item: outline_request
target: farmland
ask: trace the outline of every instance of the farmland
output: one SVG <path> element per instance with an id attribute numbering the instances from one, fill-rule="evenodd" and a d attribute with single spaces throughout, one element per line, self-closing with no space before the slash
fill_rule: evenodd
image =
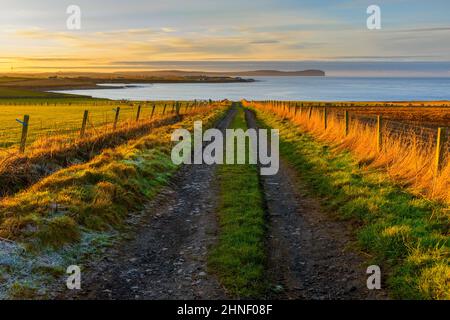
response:
<path id="1" fill-rule="evenodd" d="M 173 113 L 173 106 L 174 102 L 135 103 L 102 101 L 98 101 L 85 99 L 80 101 L 47 101 L 39 103 L 35 101 L 24 104 L 20 103 L 14 104 L 8 104 L 0 102 L 0 124 L 2 128 L 0 136 L 0 147 L 8 147 L 18 145 L 20 141 L 22 127 L 15 119 L 23 120 L 24 115 L 29 115 L 30 119 L 27 143 L 32 144 L 35 140 L 48 138 L 52 136 L 63 135 L 75 137 L 81 128 L 83 116 L 85 110 L 89 110 L 89 129 L 106 130 L 111 128 L 115 119 L 116 108 L 120 107 L 119 121 L 122 123 L 129 121 L 135 121 L 137 114 L 138 105 L 142 106 L 140 115 L 140 119 L 144 120 L 151 117 L 153 106 L 156 106 L 153 116 L 157 117 L 161 116 L 164 110 L 164 105 L 167 105 L 165 114 Z"/>
<path id="2" fill-rule="evenodd" d="M 53 297 L 74 298 L 132 298 L 137 295 L 149 298 L 209 298 L 213 297 L 299 299 L 326 299 L 326 294 L 339 299 L 383 299 L 387 298 L 448 299 L 448 210 L 450 203 L 448 144 L 444 141 L 438 169 L 436 165 L 437 128 L 448 128 L 450 107 L 432 104 L 428 106 L 382 105 L 271 101 L 216 102 L 212 101 L 118 101 L 69 97 L 1 99 L 0 174 L 0 249 L 9 259 L 0 258 L 0 270 L 9 276 L 0 279 L 0 296 L 19 298 Z M 172 131 L 179 128 L 190 128 L 195 120 L 202 120 L 205 127 L 234 128 L 276 128 L 280 130 L 281 163 L 279 173 L 271 177 L 260 176 L 257 165 L 174 165 L 170 159 Z M 81 263 L 88 269 L 85 286 L 90 290 L 73 295 L 61 288 L 64 266 Z M 380 264 L 387 272 L 381 292 L 367 292 L 364 265 Z M 15 119 L 22 120 L 24 115 L 30 115 L 25 151 L 19 152 L 23 126 Z M 122 270 L 134 270 L 147 275 L 144 285 L 141 278 L 125 276 Z M 89 115 L 82 135 L 82 127 L 85 110 Z M 98 282 L 99 274 L 114 281 Z M 107 255 L 107 262 L 98 263 L 99 257 Z M 168 278 L 167 285 L 157 281 Z"/>

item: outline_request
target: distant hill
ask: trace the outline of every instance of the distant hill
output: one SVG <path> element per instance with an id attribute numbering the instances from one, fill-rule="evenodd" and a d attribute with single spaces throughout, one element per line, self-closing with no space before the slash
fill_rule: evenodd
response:
<path id="1" fill-rule="evenodd" d="M 325 72 L 321 70 L 288 71 L 270 70 L 239 71 L 223 72 L 194 71 L 171 70 L 159 70 L 161 71 L 122 72 L 118 72 L 115 74 L 120 74 L 126 77 L 128 76 L 139 77 L 163 76 L 182 77 L 197 76 L 218 77 L 223 76 L 221 77 L 254 76 L 325 76 Z"/>
<path id="2" fill-rule="evenodd" d="M 0 89 L 6 88 L 8 92 L 12 90 L 24 90 L 41 91 L 62 90 L 104 88 L 110 88 L 107 86 L 98 86 L 98 84 L 118 83 L 122 84 L 139 83 L 220 83 L 253 82 L 257 80 L 249 77 L 266 76 L 325 76 L 325 72 L 320 70 L 289 71 L 267 70 L 244 71 L 222 72 L 188 71 L 175 70 L 162 70 L 158 71 L 133 71 L 108 73 L 86 72 L 71 72 L 20 74 L 10 74 L 0 75 Z M 118 88 L 116 85 L 111 88 Z"/>
<path id="3" fill-rule="evenodd" d="M 128 71 L 108 73 L 94 72 L 57 72 L 35 73 L 5 74 L 10 80 L 14 75 L 22 78 L 47 78 L 52 79 L 61 78 L 110 79 L 108 80 L 121 79 L 148 79 L 166 77 L 186 78 L 189 77 L 229 77 L 252 76 L 325 76 L 325 72 L 321 70 L 313 70 L 291 71 L 267 70 L 241 71 L 221 71 L 217 72 L 209 71 L 195 71 L 173 70 L 138 71 Z"/>

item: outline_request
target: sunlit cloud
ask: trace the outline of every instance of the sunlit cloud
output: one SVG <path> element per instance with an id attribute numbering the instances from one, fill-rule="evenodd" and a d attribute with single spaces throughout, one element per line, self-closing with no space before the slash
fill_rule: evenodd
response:
<path id="1" fill-rule="evenodd" d="M 165 27 L 161 28 L 162 31 L 167 33 L 171 33 L 176 32 L 176 29 L 168 27 Z"/>
<path id="2" fill-rule="evenodd" d="M 424 4 L 418 0 L 404 1 L 381 0 L 384 21 L 382 30 L 373 33 L 365 27 L 365 1 L 351 1 L 339 2 L 328 0 L 320 1 L 262 0 L 255 2 L 204 0 L 168 0 L 163 2 L 132 0 L 125 2 L 116 1 L 110 6 L 86 0 L 77 0 L 83 12 L 83 28 L 74 32 L 65 28 L 65 3 L 48 0 L 41 0 L 38 4 L 29 0 L 11 2 L 0 14 L 0 40 L 2 44 L 0 55 L 0 70 L 9 71 L 11 67 L 22 70 L 78 68 L 83 69 L 132 68 L 146 68 L 146 64 L 132 66 L 128 64 L 118 65 L 116 61 L 129 61 L 236 60 L 255 61 L 270 60 L 279 61 L 324 60 L 348 61 L 355 60 L 398 60 L 441 61 L 450 60 L 450 49 L 448 19 L 446 15 L 450 6 L 447 1 L 436 0 L 431 14 L 425 14 Z M 414 18 L 421 12 L 420 23 L 414 24 Z"/>

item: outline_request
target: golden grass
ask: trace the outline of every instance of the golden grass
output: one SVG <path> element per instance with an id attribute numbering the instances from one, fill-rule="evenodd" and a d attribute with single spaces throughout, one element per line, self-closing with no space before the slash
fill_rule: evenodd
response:
<path id="1" fill-rule="evenodd" d="M 399 135 L 391 132 L 387 128 L 383 128 L 383 148 L 381 152 L 377 152 L 376 128 L 367 124 L 357 121 L 351 121 L 348 136 L 345 135 L 345 124 L 343 119 L 339 119 L 333 114 L 328 114 L 327 129 L 324 129 L 323 110 L 316 108 L 312 110 L 311 117 L 305 107 L 304 112 L 294 112 L 288 108 L 276 107 L 270 103 L 258 102 L 244 102 L 244 105 L 260 108 L 265 112 L 274 113 L 281 117 L 288 119 L 320 140 L 330 142 L 339 149 L 345 149 L 351 151 L 360 164 L 372 168 L 385 170 L 392 179 L 414 193 L 428 198 L 450 203 L 450 162 L 448 158 L 439 172 L 435 175 L 435 151 L 431 142 L 425 145 L 411 132 L 405 132 Z"/>
<path id="2" fill-rule="evenodd" d="M 190 127 L 195 120 L 203 120 L 206 125 L 212 125 L 224 112 L 227 106 L 212 106 L 186 116 L 181 121 L 156 128 L 144 136 L 110 149 L 106 149 L 89 161 L 62 169 L 48 176 L 26 189 L 11 196 L 0 199 L 0 237 L 43 245 L 59 247 L 65 244 L 79 241 L 82 227 L 91 230 L 106 230 L 121 226 L 125 217 L 141 207 L 145 200 L 153 196 L 176 167 L 170 160 L 170 155 L 172 143 L 170 137 L 175 129 Z"/>
<path id="3" fill-rule="evenodd" d="M 13 193 L 23 188 L 36 182 L 43 177 L 50 174 L 55 171 L 73 164 L 78 164 L 88 160 L 100 153 L 103 149 L 110 148 L 121 144 L 130 139 L 136 138 L 145 135 L 155 128 L 170 124 L 180 120 L 175 114 L 170 112 L 163 115 L 155 115 L 154 117 L 139 121 L 124 121 L 119 124 L 116 130 L 112 130 L 112 128 L 105 128 L 104 130 L 88 129 L 84 138 L 72 138 L 71 134 L 56 135 L 36 140 L 28 149 L 25 154 L 19 154 L 16 148 L 11 148 L 4 150 L 0 157 L 0 196 Z M 181 117 L 192 116 L 204 112 L 211 107 L 217 106 L 219 104 L 211 104 L 211 106 L 194 109 L 181 109 L 180 113 Z"/>

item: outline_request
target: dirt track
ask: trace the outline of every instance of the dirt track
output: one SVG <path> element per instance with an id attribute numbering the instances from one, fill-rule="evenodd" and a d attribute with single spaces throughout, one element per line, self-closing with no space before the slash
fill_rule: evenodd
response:
<path id="1" fill-rule="evenodd" d="M 144 222 L 136 231 L 134 238 L 119 245 L 108 253 L 106 258 L 92 266 L 88 272 L 83 275 L 82 290 L 75 295 L 63 296 L 59 298 L 88 299 L 226 299 L 227 295 L 214 276 L 209 274 L 206 267 L 208 249 L 215 241 L 217 232 L 216 211 L 218 187 L 215 177 L 216 166 L 200 165 L 184 166 L 158 197 L 146 206 Z M 386 297 L 384 292 L 367 290 L 366 285 L 366 265 L 362 257 L 349 248 L 352 244 L 352 233 L 347 222 L 337 222 L 322 211 L 317 201 L 306 195 L 304 188 L 289 164 L 281 160 L 278 175 L 261 177 L 261 183 L 267 204 L 268 226 L 267 248 L 268 256 L 268 276 L 275 290 L 266 298 L 279 299 L 382 299 Z M 227 127 L 235 114 L 234 108 L 218 126 L 222 130 Z M 256 127 L 255 116 L 249 111 L 245 111 L 249 127 Z"/>
<path id="2" fill-rule="evenodd" d="M 216 166 L 203 165 L 184 166 L 174 178 L 169 186 L 162 191 L 157 198 L 146 206 L 146 218 L 143 225 L 136 231 L 135 238 L 121 245 L 108 254 L 105 259 L 91 268 L 88 274 L 83 275 L 82 290 L 69 298 L 82 299 L 215 299 L 226 298 L 225 292 L 214 277 L 208 274 L 206 266 L 207 250 L 215 241 L 216 233 L 216 216 L 215 211 L 217 192 L 214 176 Z M 227 127 L 235 115 L 236 110 L 232 109 L 217 127 L 222 130 Z"/>
<path id="3" fill-rule="evenodd" d="M 287 163 L 280 159 L 280 167 L 278 173 L 272 176 L 261 176 L 262 183 L 267 205 L 269 229 L 268 242 L 269 267 L 268 273 L 277 293 L 270 297 L 276 299 L 381 299 L 385 296 L 383 292 L 368 290 L 366 286 L 366 265 L 363 258 L 348 247 L 352 244 L 352 235 L 347 222 L 335 221 L 322 211 L 317 201 L 306 195 L 302 186 L 294 171 Z M 246 116 L 249 128 L 257 128 L 255 116 L 251 111 L 246 110 Z"/>

